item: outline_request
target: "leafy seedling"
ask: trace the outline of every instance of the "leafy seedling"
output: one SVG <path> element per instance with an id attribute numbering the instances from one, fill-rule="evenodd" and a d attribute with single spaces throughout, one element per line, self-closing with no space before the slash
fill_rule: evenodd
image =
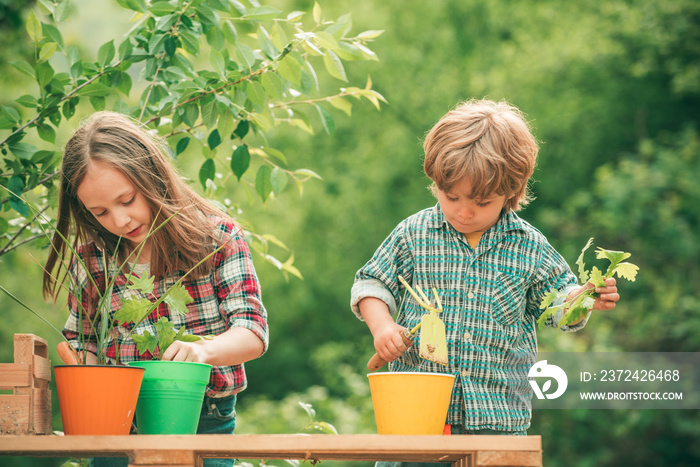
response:
<path id="1" fill-rule="evenodd" d="M 553 316 L 560 310 L 565 310 L 561 320 L 556 324 L 560 327 L 580 321 L 594 305 L 596 295 L 595 288 L 605 286 L 605 281 L 615 275 L 634 282 L 639 268 L 634 264 L 623 261 L 632 255 L 629 253 L 620 251 L 608 250 L 599 247 L 595 250 L 597 259 L 608 260 L 610 264 L 604 273 L 594 265 L 589 271 L 584 262 L 584 254 L 594 241 L 591 237 L 582 250 L 576 262 L 578 269 L 580 282 L 584 284 L 590 281 L 594 286 L 569 299 L 566 294 L 559 291 L 554 291 L 547 294 L 540 305 L 540 309 L 544 310 L 537 322 L 540 327 L 544 326 L 548 317 Z"/>

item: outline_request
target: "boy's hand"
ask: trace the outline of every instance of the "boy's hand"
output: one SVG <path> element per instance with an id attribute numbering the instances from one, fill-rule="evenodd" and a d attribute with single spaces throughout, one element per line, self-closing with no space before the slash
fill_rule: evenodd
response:
<path id="1" fill-rule="evenodd" d="M 616 303 L 620 298 L 616 284 L 615 278 L 610 278 L 605 280 L 606 286 L 595 288 L 595 291 L 598 295 L 591 310 L 611 310 L 616 307 Z M 585 285 L 575 290 L 568 295 L 567 299 L 573 299 L 586 290 L 591 289 L 595 287 L 594 283 L 588 282 Z M 583 320 L 584 316 L 580 319 L 570 324 L 570 326 L 577 324 Z"/>
<path id="2" fill-rule="evenodd" d="M 376 352 L 381 358 L 387 362 L 393 361 L 400 357 L 408 348 L 402 337 L 405 328 L 393 322 L 374 331 L 374 344 Z"/>
<path id="3" fill-rule="evenodd" d="M 616 307 L 616 303 L 620 298 L 616 284 L 616 278 L 605 279 L 606 286 L 596 288 L 595 291 L 598 295 L 595 300 L 595 303 L 592 309 L 601 310 L 611 310 Z M 590 289 L 595 286 L 589 282 L 585 287 Z"/>
<path id="4" fill-rule="evenodd" d="M 401 334 L 405 328 L 395 323 L 392 317 L 388 307 L 383 301 L 374 297 L 365 297 L 358 304 L 359 309 L 374 338 L 374 345 L 377 355 L 387 362 L 393 361 L 400 357 L 408 348 L 404 342 Z"/>

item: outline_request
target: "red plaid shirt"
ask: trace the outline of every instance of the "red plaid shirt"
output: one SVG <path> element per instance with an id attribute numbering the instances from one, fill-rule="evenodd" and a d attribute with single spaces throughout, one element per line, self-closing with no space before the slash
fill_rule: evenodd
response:
<path id="1" fill-rule="evenodd" d="M 119 363 L 141 360 L 150 360 L 153 356 L 148 352 L 139 356 L 135 343 L 131 337 L 132 333 L 142 335 L 147 330 L 155 336 L 155 321 L 164 316 L 174 323 L 174 330 L 185 327 L 187 334 L 204 335 L 218 335 L 233 327 L 244 327 L 254 332 L 263 342 L 266 350 L 269 340 L 266 311 L 261 300 L 261 292 L 249 249 L 238 227 L 229 219 L 213 218 L 216 228 L 233 238 L 225 247 L 213 256 L 213 266 L 208 276 L 186 281 L 184 285 L 194 300 L 189 306 L 187 316 L 172 312 L 165 302 L 133 330 L 133 323 L 115 326 L 112 334 L 107 337 L 104 348 L 110 364 L 116 364 L 116 344 L 119 344 Z M 73 258 L 70 269 L 70 292 L 68 298 L 70 316 L 62 332 L 75 348 L 97 353 L 97 339 L 94 333 L 99 332 L 99 318 L 91 325 L 89 320 L 83 317 L 82 327 L 84 336 L 82 345 L 79 340 L 80 323 L 78 302 L 80 298 L 83 310 L 87 310 L 89 293 L 96 295 L 80 262 Z M 240 392 L 248 385 L 243 364 L 232 366 L 214 366 L 207 390 L 207 396 L 222 397 Z M 110 316 L 120 309 L 122 297 L 147 298 L 153 302 L 173 285 L 185 272 L 166 278 L 155 278 L 153 295 L 146 296 L 139 291 L 126 289 L 128 270 L 116 276 L 110 301 Z M 93 242 L 78 248 L 78 255 L 83 258 L 89 249 L 92 260 L 87 266 L 100 290 L 104 290 L 106 278 L 103 253 Z M 110 261 L 107 282 L 117 273 L 117 265 Z M 218 246 L 212 244 L 212 251 Z"/>

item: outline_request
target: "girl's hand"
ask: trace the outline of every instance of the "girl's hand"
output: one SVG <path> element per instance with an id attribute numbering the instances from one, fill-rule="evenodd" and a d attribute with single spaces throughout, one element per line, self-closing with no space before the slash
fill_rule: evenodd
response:
<path id="1" fill-rule="evenodd" d="M 162 360 L 169 361 L 181 361 L 203 363 L 208 363 L 209 354 L 206 349 L 205 340 L 199 340 L 201 341 L 192 342 L 176 341 L 171 344 L 162 356 Z"/>
<path id="2" fill-rule="evenodd" d="M 261 356 L 265 350 L 264 342 L 252 331 L 246 328 L 232 327 L 223 333 L 210 338 L 206 338 L 192 342 L 176 341 L 171 344 L 162 356 L 162 360 L 179 361 L 184 361 L 210 364 L 216 366 L 229 366 L 241 364 Z"/>

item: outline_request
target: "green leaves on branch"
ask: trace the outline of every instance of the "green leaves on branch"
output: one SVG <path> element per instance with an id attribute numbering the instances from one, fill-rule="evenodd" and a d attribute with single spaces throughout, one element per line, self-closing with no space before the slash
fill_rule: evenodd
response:
<path id="1" fill-rule="evenodd" d="M 538 326 L 543 327 L 550 316 L 554 317 L 558 311 L 565 310 L 561 320 L 556 325 L 560 327 L 580 321 L 594 305 L 596 295 L 595 288 L 605 286 L 605 281 L 615 275 L 634 282 L 639 268 L 634 264 L 623 261 L 631 256 L 631 253 L 604 249 L 599 247 L 596 250 L 596 259 L 608 260 L 609 264 L 604 274 L 598 267 L 594 266 L 589 271 L 584 262 L 584 254 L 594 241 L 591 237 L 582 250 L 576 262 L 578 268 L 579 280 L 582 284 L 590 283 L 593 287 L 589 288 L 570 299 L 564 293 L 557 291 L 550 292 L 544 298 L 539 308 L 545 311 L 538 318 Z"/>
<path id="2" fill-rule="evenodd" d="M 28 13 L 25 30 L 35 49 L 31 59 L 11 62 L 17 77 L 31 80 L 27 90 L 0 108 L 0 135 L 1 169 L 0 187 L 32 198 L 38 205 L 49 206 L 56 187 L 60 154 L 55 147 L 61 136 L 77 126 L 69 121 L 97 110 L 115 110 L 139 120 L 166 139 L 172 139 L 174 156 L 186 155 L 203 158 L 190 178 L 198 181 L 208 195 L 222 196 L 219 205 L 226 206 L 224 183 L 233 178 L 262 203 L 283 192 L 292 181 L 302 193 L 304 182 L 320 176 L 307 169 L 294 167 L 285 154 L 268 143 L 266 134 L 280 125 L 313 134 L 320 128 L 329 135 L 335 134 L 337 114 L 350 116 L 354 101 L 368 101 L 378 109 L 384 100 L 368 78 L 364 87 L 351 86 L 350 63 L 359 60 L 378 60 L 368 45 L 383 32 L 371 30 L 353 34 L 349 14 L 334 20 L 327 18 L 317 2 L 310 12 L 284 12 L 271 6 L 218 0 L 178 1 L 117 0 L 117 6 L 133 12 L 130 23 L 115 31 L 114 39 L 99 45 L 96 56 L 85 56 L 78 45 L 65 41 L 62 28 L 73 12 L 71 0 L 38 0 L 36 8 Z M 19 196 L 0 197 L 3 209 L 0 233 L 11 242 L 21 242 L 29 236 L 29 213 Z M 327 83 L 347 86 L 329 92 Z"/>

